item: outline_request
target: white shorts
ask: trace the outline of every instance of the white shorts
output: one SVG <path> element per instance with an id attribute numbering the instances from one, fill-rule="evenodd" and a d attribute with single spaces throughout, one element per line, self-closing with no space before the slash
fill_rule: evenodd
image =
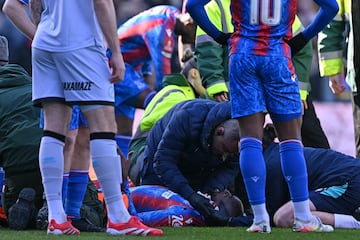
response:
<path id="1" fill-rule="evenodd" d="M 32 70 L 33 84 L 32 99 L 35 106 L 40 106 L 45 102 L 66 102 L 70 104 L 85 105 L 114 105 L 114 87 L 110 80 L 111 73 L 109 68 L 108 61 L 105 54 L 105 50 L 101 47 L 92 46 L 68 52 L 51 52 L 34 48 L 32 50 Z"/>

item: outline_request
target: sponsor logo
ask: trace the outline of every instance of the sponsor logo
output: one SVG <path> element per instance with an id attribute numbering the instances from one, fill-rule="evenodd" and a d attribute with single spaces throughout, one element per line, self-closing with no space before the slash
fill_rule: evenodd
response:
<path id="1" fill-rule="evenodd" d="M 169 216 L 170 225 L 169 223 L 169 225 L 173 227 L 180 227 L 184 225 L 184 217 L 182 215 L 176 216 L 178 215 L 173 215 Z"/>
<path id="2" fill-rule="evenodd" d="M 90 91 L 93 84 L 93 82 L 67 82 L 63 83 L 64 90 L 77 90 L 86 91 Z"/>
<path id="3" fill-rule="evenodd" d="M 257 182 L 260 178 L 258 176 L 254 176 L 250 178 L 254 181 L 252 182 Z"/>
<path id="4" fill-rule="evenodd" d="M 170 199 L 171 197 L 175 195 L 175 193 L 169 190 L 170 191 L 166 191 L 160 195 L 162 196 L 162 197 L 166 199 Z"/>

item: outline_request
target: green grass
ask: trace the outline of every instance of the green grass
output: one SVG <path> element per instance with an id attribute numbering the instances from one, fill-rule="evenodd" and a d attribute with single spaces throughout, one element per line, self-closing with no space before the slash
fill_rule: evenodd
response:
<path id="1" fill-rule="evenodd" d="M 178 228 L 164 227 L 164 235 L 161 237 L 146 237 L 146 239 L 156 239 L 161 240 L 161 239 L 182 240 L 226 240 L 236 239 L 243 240 L 262 240 L 260 239 L 273 240 L 337 240 L 360 239 L 360 230 L 349 230 L 337 229 L 332 233 L 294 233 L 289 229 L 285 229 L 273 228 L 271 234 L 247 233 L 244 228 L 236 227 L 227 227 L 223 228 L 217 227 L 190 227 Z M 131 236 L 127 237 L 115 237 L 106 235 L 106 233 L 82 233 L 78 236 L 48 236 L 45 231 L 37 231 L 33 230 L 23 231 L 16 231 L 3 228 L 0 228 L 0 240 L 28 240 L 49 239 L 53 240 L 62 239 L 75 239 L 92 240 L 115 239 L 145 239 L 141 237 L 135 237 Z"/>

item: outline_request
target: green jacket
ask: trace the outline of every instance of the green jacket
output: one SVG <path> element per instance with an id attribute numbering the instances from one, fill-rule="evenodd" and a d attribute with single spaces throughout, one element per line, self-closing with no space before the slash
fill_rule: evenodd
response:
<path id="1" fill-rule="evenodd" d="M 38 160 L 39 145 L 42 134 L 42 130 L 39 126 L 39 122 L 40 110 L 32 106 L 32 81 L 30 76 L 21 66 L 14 64 L 8 64 L 0 68 L 0 166 L 3 167 L 8 176 L 30 171 L 38 171 L 39 167 Z"/>
<path id="2" fill-rule="evenodd" d="M 196 41 L 195 45 L 199 72 L 202 78 L 202 81 L 207 93 L 207 96 L 212 100 L 215 94 L 223 92 L 228 92 L 228 47 L 217 43 L 200 28 L 198 26 L 196 34 Z M 310 82 L 310 74 L 312 62 L 312 44 L 309 42 L 305 47 L 294 56 L 292 60 L 294 65 L 295 71 L 299 79 L 300 93 L 303 101 L 305 100 L 311 89 Z M 234 30 L 231 20 L 230 4 L 230 0 L 212 0 L 204 7 L 210 20 L 218 29 L 226 33 L 233 32 Z M 303 26 L 297 16 L 292 26 L 294 35 L 303 30 Z"/>
<path id="3" fill-rule="evenodd" d="M 199 27 L 197 27 L 195 46 L 195 52 L 197 59 L 198 67 L 203 84 L 206 89 L 207 96 L 212 100 L 215 94 L 229 91 L 227 86 L 228 80 L 228 46 L 223 46 L 214 41 L 214 39 L 209 36 Z M 218 29 L 226 33 L 230 33 L 234 31 L 231 21 L 230 4 L 230 0 L 212 0 L 204 7 L 210 20 Z"/>
<path id="4" fill-rule="evenodd" d="M 311 41 L 308 41 L 310 42 L 306 44 L 304 48 L 299 51 L 296 55 L 292 57 L 292 62 L 294 66 L 296 75 L 297 75 L 299 82 L 300 92 L 301 98 L 302 100 L 306 100 L 306 98 L 311 89 L 310 79 L 312 62 L 313 54 L 313 49 Z M 304 28 L 298 17 L 296 16 L 295 20 L 292 26 L 293 35 L 295 36 L 297 34 L 301 32 Z"/>
<path id="5" fill-rule="evenodd" d="M 339 74 L 345 69 L 343 59 L 346 58 L 346 81 L 354 93 L 358 91 L 355 82 L 355 73 L 353 61 L 354 53 L 354 48 L 351 9 L 351 0 L 337 0 L 339 7 L 339 11 L 335 18 L 319 33 L 318 38 L 319 71 L 321 76 L 329 76 Z M 347 48 L 343 47 L 347 44 Z"/>

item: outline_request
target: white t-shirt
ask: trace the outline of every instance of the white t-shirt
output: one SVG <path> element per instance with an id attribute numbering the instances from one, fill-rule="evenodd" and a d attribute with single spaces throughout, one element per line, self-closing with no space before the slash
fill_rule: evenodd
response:
<path id="1" fill-rule="evenodd" d="M 98 46 L 103 46 L 102 33 L 97 18 L 95 14 L 93 0 L 42 0 L 42 2 L 44 9 L 41 16 L 41 20 L 38 26 L 32 45 L 35 48 L 55 52 L 64 52 L 95 45 Z"/>

